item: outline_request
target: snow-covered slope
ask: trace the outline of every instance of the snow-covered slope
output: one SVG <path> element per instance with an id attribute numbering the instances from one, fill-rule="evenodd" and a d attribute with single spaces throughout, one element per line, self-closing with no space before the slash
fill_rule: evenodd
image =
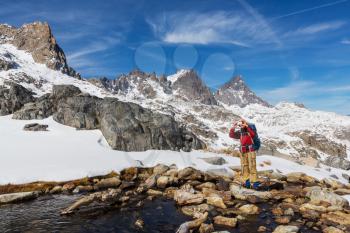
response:
<path id="1" fill-rule="evenodd" d="M 274 107 L 267 107 L 260 104 L 250 104 L 244 107 L 236 105 L 229 106 L 224 104 L 219 105 L 211 104 L 204 104 L 200 101 L 189 99 L 177 94 L 180 89 L 173 89 L 173 85 L 186 78 L 191 71 L 181 70 L 176 74 L 169 76 L 168 80 L 164 77 L 157 77 L 153 74 L 146 74 L 142 72 L 134 72 L 111 81 L 105 80 L 108 85 L 102 85 L 98 80 L 90 81 L 73 78 L 58 71 L 50 69 L 45 65 L 36 63 L 30 54 L 9 44 L 0 44 L 0 60 L 15 63 L 14 67 L 10 69 L 0 69 L 0 85 L 6 81 L 14 81 L 33 91 L 39 96 L 49 92 L 54 84 L 71 84 L 79 87 L 82 91 L 99 97 L 112 96 L 124 101 L 137 103 L 147 108 L 174 116 L 179 121 L 186 125 L 190 130 L 206 143 L 210 149 L 221 150 L 239 143 L 228 138 L 228 131 L 234 121 L 241 116 L 256 124 L 260 135 L 263 141 L 263 153 L 278 155 L 290 155 L 296 158 L 312 156 L 319 160 L 323 160 L 330 156 L 337 156 L 332 149 L 334 147 L 344 152 L 342 145 L 346 145 L 345 152 L 340 157 L 350 157 L 350 117 L 318 111 L 313 111 L 288 103 L 282 103 Z M 322 136 L 317 145 L 312 145 L 307 141 L 318 139 Z M 326 144 L 326 149 L 318 144 Z"/>
<path id="2" fill-rule="evenodd" d="M 11 183 L 16 184 L 26 183 L 36 181 L 65 181 L 89 176 L 93 176 L 106 174 L 112 171 L 118 171 L 131 166 L 141 166 L 150 167 L 162 163 L 167 165 L 176 164 L 180 170 L 185 167 L 191 166 L 204 171 L 209 171 L 215 169 L 224 169 L 228 174 L 232 174 L 231 166 L 239 166 L 239 158 L 221 154 L 198 151 L 187 152 L 165 151 L 160 151 L 152 150 L 144 152 L 127 152 L 111 150 L 99 130 L 88 130 L 90 131 L 79 130 L 59 124 L 52 119 L 52 117 L 42 120 L 36 120 L 28 121 L 11 119 L 11 115 L 0 117 L 0 146 L 1 150 L 0 177 L 0 185 Z M 339 169 L 329 168 L 325 166 L 318 168 L 300 165 L 290 161 L 272 156 L 264 155 L 257 158 L 258 165 L 264 162 L 264 166 L 257 165 L 259 170 L 268 170 L 272 169 L 277 170 L 285 174 L 291 172 L 300 171 L 319 179 L 332 177 L 330 175 L 335 175 L 339 177 L 339 181 L 346 183 L 347 182 L 342 176 L 343 173 L 350 175 L 350 171 L 343 171 Z M 30 132 L 22 130 L 23 125 L 35 122 L 48 125 L 48 131 L 42 132 Z M 223 158 L 228 162 L 223 165 L 211 165 L 200 158 L 215 157 L 218 156 Z M 16 142 L 15 146 L 12 144 Z"/>
<path id="3" fill-rule="evenodd" d="M 55 84 L 69 84 L 78 86 L 82 91 L 86 92 L 99 97 L 105 96 L 109 94 L 109 93 L 105 91 L 86 81 L 77 79 L 62 73 L 62 72 L 50 69 L 46 65 L 37 63 L 34 60 L 31 54 L 23 50 L 19 50 L 14 46 L 10 44 L 0 44 L 0 60 L 9 62 L 13 63 L 15 67 L 8 70 L 0 70 L 0 82 L 4 83 L 3 82 L 7 80 L 13 81 L 33 91 L 39 96 L 51 92 L 52 86 Z"/>
<path id="4" fill-rule="evenodd" d="M 316 111 L 312 111 L 292 103 L 282 102 L 271 108 L 255 104 L 242 108 L 235 106 L 225 106 L 225 108 L 229 109 L 235 113 L 240 115 L 247 120 L 255 123 L 259 131 L 260 136 L 266 141 L 274 142 L 278 145 L 278 142 L 284 142 L 287 144 L 277 150 L 283 153 L 297 156 L 300 154 L 296 149 L 296 145 L 293 146 L 293 142 L 300 142 L 302 146 L 308 146 L 303 143 L 301 138 L 292 133 L 308 131 L 310 135 L 316 134 L 320 134 L 330 141 L 345 145 L 348 157 L 350 159 L 350 138 L 345 134 L 350 131 L 350 117 L 340 115 L 330 112 Z M 317 151 L 323 159 L 327 155 L 321 151 Z"/>

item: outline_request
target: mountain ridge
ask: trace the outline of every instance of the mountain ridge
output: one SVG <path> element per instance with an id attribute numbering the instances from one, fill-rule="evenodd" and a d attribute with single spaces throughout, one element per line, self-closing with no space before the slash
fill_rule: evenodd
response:
<path id="1" fill-rule="evenodd" d="M 146 73 L 139 70 L 134 70 L 113 80 L 105 78 L 99 79 L 75 79 L 61 71 L 48 68 L 45 64 L 36 62 L 32 54 L 16 47 L 12 44 L 0 43 L 0 64 L 0 83 L 6 91 L 0 93 L 7 104 L 8 82 L 17 83 L 34 93 L 37 97 L 52 93 L 53 85 L 73 85 L 79 88 L 83 93 L 102 98 L 110 97 L 121 101 L 134 103 L 152 111 L 172 116 L 178 122 L 184 125 L 212 150 L 221 150 L 228 147 L 235 147 L 238 143 L 228 137 L 228 131 L 234 121 L 242 117 L 256 124 L 263 143 L 263 150 L 267 153 L 288 155 L 302 162 L 305 157 L 311 157 L 315 160 L 330 164 L 336 167 L 350 168 L 346 162 L 350 154 L 350 121 L 349 117 L 326 112 L 312 111 L 292 103 L 282 103 L 272 106 L 256 103 L 249 104 L 242 107 L 238 104 L 228 105 L 219 101 L 217 105 L 210 101 L 213 95 L 205 84 L 201 80 L 195 71 L 179 71 L 177 77 L 171 76 L 158 76 L 153 73 Z M 241 96 L 245 97 L 245 93 L 255 101 L 258 97 L 244 84 L 242 78 L 233 80 L 233 89 L 242 90 Z M 77 97 L 74 101 L 89 101 L 88 98 Z M 337 148 L 342 152 L 340 156 L 329 148 Z M 231 85 L 226 85 L 225 89 L 230 89 Z M 191 84 L 200 84 L 199 88 Z M 182 88 L 187 85 L 188 89 Z M 313 143 L 309 144 L 310 139 Z"/>

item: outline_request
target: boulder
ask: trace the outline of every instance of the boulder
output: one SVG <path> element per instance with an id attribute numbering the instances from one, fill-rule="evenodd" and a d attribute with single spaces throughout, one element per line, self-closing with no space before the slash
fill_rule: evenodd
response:
<path id="1" fill-rule="evenodd" d="M 213 224 L 207 224 L 203 223 L 200 225 L 199 232 L 200 233 L 210 233 L 214 232 L 214 229 Z"/>
<path id="2" fill-rule="evenodd" d="M 210 189 L 214 189 L 214 191 L 217 187 L 216 184 L 215 184 L 211 182 L 207 182 L 203 183 L 199 185 L 196 186 L 197 189 L 202 190 L 203 188 Z"/>
<path id="3" fill-rule="evenodd" d="M 197 180 L 202 178 L 202 173 L 199 171 L 191 167 L 188 167 L 178 171 L 178 178 L 184 180 Z"/>
<path id="4" fill-rule="evenodd" d="M 157 180 L 157 187 L 162 189 L 166 188 L 166 187 L 169 183 L 170 180 L 168 176 L 160 176 Z"/>
<path id="5" fill-rule="evenodd" d="M 36 123 L 29 123 L 31 124 L 26 124 L 23 129 L 25 131 L 47 131 L 48 125 L 44 125 Z"/>
<path id="6" fill-rule="evenodd" d="M 328 225 L 332 225 L 336 226 L 340 225 L 345 227 L 349 229 L 350 231 L 350 214 L 339 211 L 334 211 L 336 212 L 331 212 L 322 214 L 321 217 L 321 221 L 327 224 Z"/>
<path id="7" fill-rule="evenodd" d="M 161 164 L 159 164 L 153 168 L 153 174 L 157 175 L 161 175 L 166 172 L 170 169 L 169 166 Z"/>
<path id="8" fill-rule="evenodd" d="M 110 177 L 112 178 L 108 178 L 100 180 L 97 184 L 96 182 L 96 187 L 100 188 L 98 189 L 116 188 L 121 184 L 121 180 L 117 177 Z"/>
<path id="9" fill-rule="evenodd" d="M 130 167 L 125 169 L 120 172 L 121 178 L 122 180 L 131 181 L 135 180 L 137 178 L 139 171 L 140 170 L 136 167 Z"/>
<path id="10" fill-rule="evenodd" d="M 204 213 L 209 211 L 210 209 L 209 205 L 207 204 L 201 204 L 199 205 L 193 205 L 185 206 L 181 208 L 182 213 L 188 216 L 194 217 L 197 213 Z"/>
<path id="11" fill-rule="evenodd" d="M 219 208 L 226 209 L 227 207 L 224 203 L 222 198 L 218 196 L 208 196 L 210 197 L 206 197 L 207 203 L 208 204 Z"/>
<path id="12" fill-rule="evenodd" d="M 323 229 L 323 233 L 345 233 L 345 232 L 335 227 L 331 226 L 329 227 L 327 227 Z"/>
<path id="13" fill-rule="evenodd" d="M 210 157 L 206 158 L 201 158 L 201 159 L 210 164 L 215 165 L 222 165 L 227 164 L 227 162 L 224 158 L 220 157 Z"/>
<path id="14" fill-rule="evenodd" d="M 295 226 L 287 225 L 288 226 L 279 225 L 281 226 L 277 226 L 273 232 L 274 233 L 295 233 L 299 232 L 299 227 Z"/>
<path id="15" fill-rule="evenodd" d="M 4 194 L 0 195 L 0 204 L 6 204 L 10 203 L 21 202 L 35 199 L 36 198 L 39 196 L 39 192 L 18 192 L 20 193 L 16 193 Z"/>
<path id="16" fill-rule="evenodd" d="M 204 200 L 204 195 L 202 194 L 194 194 L 190 192 L 183 190 L 176 190 L 174 193 L 174 199 L 177 203 L 179 205 L 197 204 L 201 204 Z"/>
<path id="17" fill-rule="evenodd" d="M 62 191 L 62 186 L 58 185 L 56 186 L 54 186 L 50 191 L 51 194 L 55 194 L 63 192 Z"/>
<path id="18" fill-rule="evenodd" d="M 237 218 L 230 218 L 221 216 L 217 216 L 213 218 L 215 224 L 229 227 L 235 227 L 237 223 Z"/>
<path id="19" fill-rule="evenodd" d="M 242 214 L 250 215 L 254 215 L 259 213 L 259 209 L 256 205 L 252 204 L 245 204 L 247 205 L 242 205 L 244 206 L 239 207 L 239 212 Z"/>
<path id="20" fill-rule="evenodd" d="M 9 83 L 9 88 L 4 87 L 0 85 L 0 116 L 5 115 L 11 114 L 20 109 L 25 104 L 31 102 L 33 102 L 35 99 L 32 92 L 28 90 L 22 86 L 14 83 Z"/>
<path id="21" fill-rule="evenodd" d="M 326 202 L 334 206 L 337 206 L 342 208 L 349 205 L 348 201 L 344 198 L 334 193 L 327 190 L 328 189 L 323 189 L 317 186 L 315 186 L 310 188 L 306 195 L 310 200 L 313 204 L 318 204 L 322 202 Z"/>
<path id="22" fill-rule="evenodd" d="M 247 200 L 250 198 L 254 197 L 265 200 L 272 198 L 272 194 L 270 192 L 264 191 L 257 191 L 250 189 L 243 188 L 237 185 L 233 184 L 231 184 L 230 187 L 231 194 L 237 199 L 242 200 Z"/>

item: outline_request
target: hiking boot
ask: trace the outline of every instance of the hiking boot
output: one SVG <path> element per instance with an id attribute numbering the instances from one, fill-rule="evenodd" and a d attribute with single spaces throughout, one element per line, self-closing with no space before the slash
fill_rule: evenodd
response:
<path id="1" fill-rule="evenodd" d="M 252 189 L 257 190 L 261 190 L 261 183 L 258 181 L 256 181 L 256 183 L 255 181 L 251 187 Z"/>
<path id="2" fill-rule="evenodd" d="M 248 178 L 245 182 L 244 184 L 243 182 L 243 187 L 248 188 L 248 189 L 251 188 L 251 184 L 249 179 Z"/>

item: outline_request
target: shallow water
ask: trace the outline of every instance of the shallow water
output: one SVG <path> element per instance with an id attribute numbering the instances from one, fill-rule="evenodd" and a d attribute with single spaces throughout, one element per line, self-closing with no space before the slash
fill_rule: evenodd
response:
<path id="1" fill-rule="evenodd" d="M 145 201 L 144 207 L 134 208 L 123 208 L 107 209 L 96 206 L 87 210 L 82 209 L 79 213 L 68 216 L 60 216 L 60 210 L 66 207 L 79 197 L 79 195 L 57 195 L 55 196 L 44 196 L 30 202 L 0 206 L 0 232 L 24 232 L 29 233 L 46 232 L 55 232 L 72 233 L 81 232 L 85 233 L 92 232 L 112 232 L 125 233 L 138 232 L 171 233 L 176 232 L 177 228 L 184 222 L 192 218 L 183 215 L 176 207 L 172 200 L 167 200 L 162 198 L 151 201 Z M 258 216 L 253 216 L 240 223 L 237 228 L 233 229 L 215 226 L 215 230 L 225 230 L 231 232 L 251 233 L 256 232 L 259 226 L 264 225 L 273 230 L 276 225 L 273 221 L 272 215 L 268 209 L 268 205 L 264 204 L 259 207 L 266 210 Z M 143 219 L 145 224 L 144 229 L 137 228 L 134 224 L 138 218 Z M 317 231 L 303 230 L 301 232 L 315 232 Z"/>

